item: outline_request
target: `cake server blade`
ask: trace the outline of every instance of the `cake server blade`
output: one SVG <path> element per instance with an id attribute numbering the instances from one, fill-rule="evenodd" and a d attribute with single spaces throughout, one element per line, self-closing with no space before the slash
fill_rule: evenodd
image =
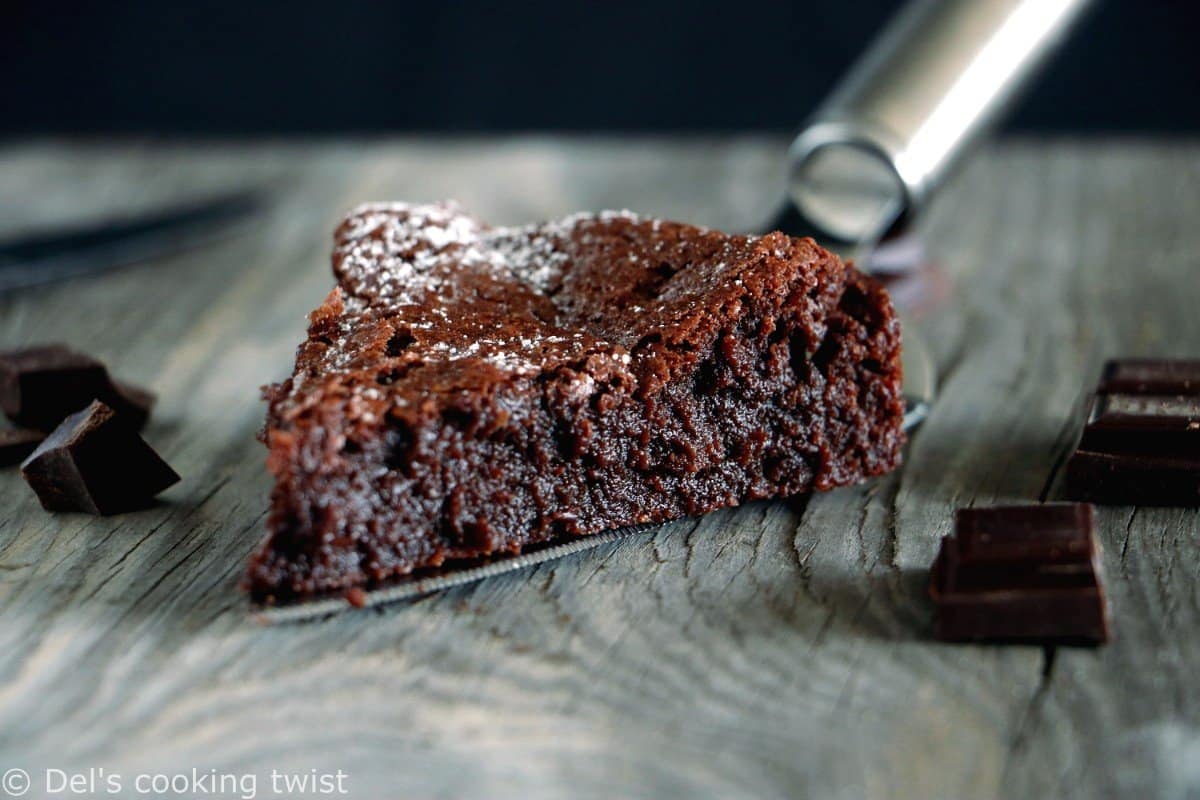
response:
<path id="1" fill-rule="evenodd" d="M 415 599 L 436 592 L 538 565 L 624 539 L 635 534 L 655 529 L 656 525 L 644 525 L 616 529 L 496 560 L 481 565 L 456 569 L 448 569 L 433 576 L 410 578 L 368 591 L 362 603 L 352 605 L 342 594 L 296 604 L 257 608 L 251 613 L 257 621 L 274 624 L 310 620 L 349 610 L 370 608 L 405 600 Z"/>
<path id="2" fill-rule="evenodd" d="M 371 608 L 418 598 L 437 592 L 520 570 L 587 551 L 657 529 L 660 524 L 648 524 L 615 529 L 584 537 L 546 545 L 538 549 L 472 566 L 450 568 L 433 575 L 407 578 L 365 592 L 360 602 L 352 603 L 340 594 L 288 605 L 254 607 L 251 612 L 253 620 L 267 624 L 277 624 L 308 621 L 347 611 Z M 926 418 L 933 396 L 932 373 L 921 367 L 929 360 L 919 343 L 916 349 L 906 342 L 904 353 L 905 378 L 903 388 L 906 405 L 903 428 L 911 432 Z"/>

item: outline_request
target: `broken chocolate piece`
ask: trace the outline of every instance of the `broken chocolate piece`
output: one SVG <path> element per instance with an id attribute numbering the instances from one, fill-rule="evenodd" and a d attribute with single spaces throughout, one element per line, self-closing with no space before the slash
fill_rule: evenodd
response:
<path id="1" fill-rule="evenodd" d="M 85 409 L 66 418 L 34 451 L 21 466 L 22 475 L 38 496 L 44 508 L 53 511 L 81 511 L 94 514 L 107 515 L 145 507 L 155 495 L 177 482 L 180 478 L 129 425 L 120 421 L 113 409 L 95 400 Z"/>
<path id="2" fill-rule="evenodd" d="M 154 401 L 154 395 L 148 391 L 114 382 L 102 362 L 62 345 L 54 344 L 0 353 L 0 408 L 12 421 L 20 426 L 46 432 L 52 431 L 66 417 L 84 408 L 94 400 L 99 400 L 116 412 L 123 421 L 139 429 L 145 424 Z"/>
<path id="3" fill-rule="evenodd" d="M 25 429 L 0 429 L 0 467 L 13 465 L 21 463 L 37 446 L 45 437 L 44 433 Z"/>
<path id="4" fill-rule="evenodd" d="M 1077 449 L 1066 466 L 1066 493 L 1072 499 L 1107 504 L 1129 504 L 1175 506 L 1200 506 L 1200 361 L 1136 360 L 1108 362 Z"/>
<path id="5" fill-rule="evenodd" d="M 1100 553 L 1093 534 L 1092 506 L 1084 504 L 1048 504 L 1033 506 L 959 510 L 954 535 L 945 537 L 931 573 L 930 592 L 936 606 L 935 638 L 947 641 L 1022 641 L 1050 643 L 1103 643 L 1108 637 L 1105 603 L 1100 575 Z"/>

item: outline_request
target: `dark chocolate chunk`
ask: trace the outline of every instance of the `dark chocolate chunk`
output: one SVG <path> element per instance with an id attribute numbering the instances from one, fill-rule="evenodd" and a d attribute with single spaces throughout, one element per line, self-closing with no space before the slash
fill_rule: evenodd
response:
<path id="1" fill-rule="evenodd" d="M 12 421 L 20 426 L 46 432 L 52 431 L 66 417 L 84 408 L 94 400 L 99 400 L 116 412 L 125 423 L 141 429 L 147 419 L 155 398 L 150 392 L 115 382 L 104 365 L 95 359 L 64 346 L 55 344 L 24 349 L 0 354 L 0 408 Z"/>
<path id="2" fill-rule="evenodd" d="M 1200 360 L 1176 359 L 1121 359 L 1108 361 L 1105 366 L 1098 389 L 1099 393 L 1120 393 L 1144 395 L 1200 395 Z"/>
<path id="3" fill-rule="evenodd" d="M 1200 506 L 1200 361 L 1132 360 L 1111 362 L 1107 365 L 1076 452 L 1069 458 L 1066 469 L 1066 493 L 1072 499 L 1108 504 L 1133 504 L 1175 506 Z"/>
<path id="4" fill-rule="evenodd" d="M 0 429 L 0 467 L 13 465 L 21 463 L 37 446 L 45 437 L 44 433 L 25 429 Z"/>
<path id="5" fill-rule="evenodd" d="M 155 495 L 177 482 L 179 477 L 128 424 L 121 422 L 113 410 L 99 401 L 94 401 L 85 409 L 66 418 L 34 451 L 21 466 L 22 475 L 38 496 L 44 508 L 53 511 L 78 511 L 106 515 L 145 507 Z"/>
<path id="6" fill-rule="evenodd" d="M 945 537 L 931 573 L 930 593 L 936 604 L 935 637 L 948 641 L 1015 641 L 1098 644 L 1108 639 L 1105 604 L 1101 582 L 1099 549 L 1094 540 L 1092 508 L 1085 504 L 1050 504 L 1033 506 L 959 510 L 954 535 Z"/>
<path id="7" fill-rule="evenodd" d="M 1131 505 L 1189 507 L 1200 506 L 1200 465 L 1195 458 L 1186 459 L 1078 450 L 1069 458 L 1066 469 L 1066 494 L 1070 499 L 1097 503 L 1103 505 Z"/>

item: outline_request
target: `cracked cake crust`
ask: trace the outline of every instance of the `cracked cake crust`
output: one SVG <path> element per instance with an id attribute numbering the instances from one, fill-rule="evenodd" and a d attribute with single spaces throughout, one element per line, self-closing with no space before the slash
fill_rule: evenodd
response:
<path id="1" fill-rule="evenodd" d="M 887 472 L 898 464 L 903 440 L 899 324 L 883 288 L 807 238 L 736 236 L 617 211 L 575 215 L 550 223 L 510 228 L 490 228 L 451 203 L 420 205 L 386 203 L 360 206 L 337 229 L 332 262 L 338 285 L 313 314 L 291 378 L 266 390 L 268 465 L 276 480 L 265 540 L 252 559 L 246 583 L 256 601 L 271 603 L 374 586 L 409 573 L 621 526 L 699 514 L 751 500 L 834 488 Z"/>

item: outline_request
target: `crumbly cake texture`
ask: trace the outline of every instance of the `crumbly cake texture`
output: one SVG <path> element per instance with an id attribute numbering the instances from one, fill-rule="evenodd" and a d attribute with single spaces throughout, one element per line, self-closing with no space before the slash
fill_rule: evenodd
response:
<path id="1" fill-rule="evenodd" d="M 313 314 L 291 378 L 266 390 L 269 409 L 264 436 L 275 483 L 267 537 L 252 559 L 246 583 L 254 599 L 265 604 L 372 587 L 412 573 L 514 552 L 553 540 L 706 512 L 755 499 L 832 489 L 887 472 L 898 464 L 903 440 L 899 323 L 882 286 L 806 238 L 740 236 L 619 212 L 574 215 L 554 222 L 513 228 L 488 227 L 452 203 L 424 205 L 391 203 L 362 205 L 336 230 L 333 268 L 339 284 Z"/>

